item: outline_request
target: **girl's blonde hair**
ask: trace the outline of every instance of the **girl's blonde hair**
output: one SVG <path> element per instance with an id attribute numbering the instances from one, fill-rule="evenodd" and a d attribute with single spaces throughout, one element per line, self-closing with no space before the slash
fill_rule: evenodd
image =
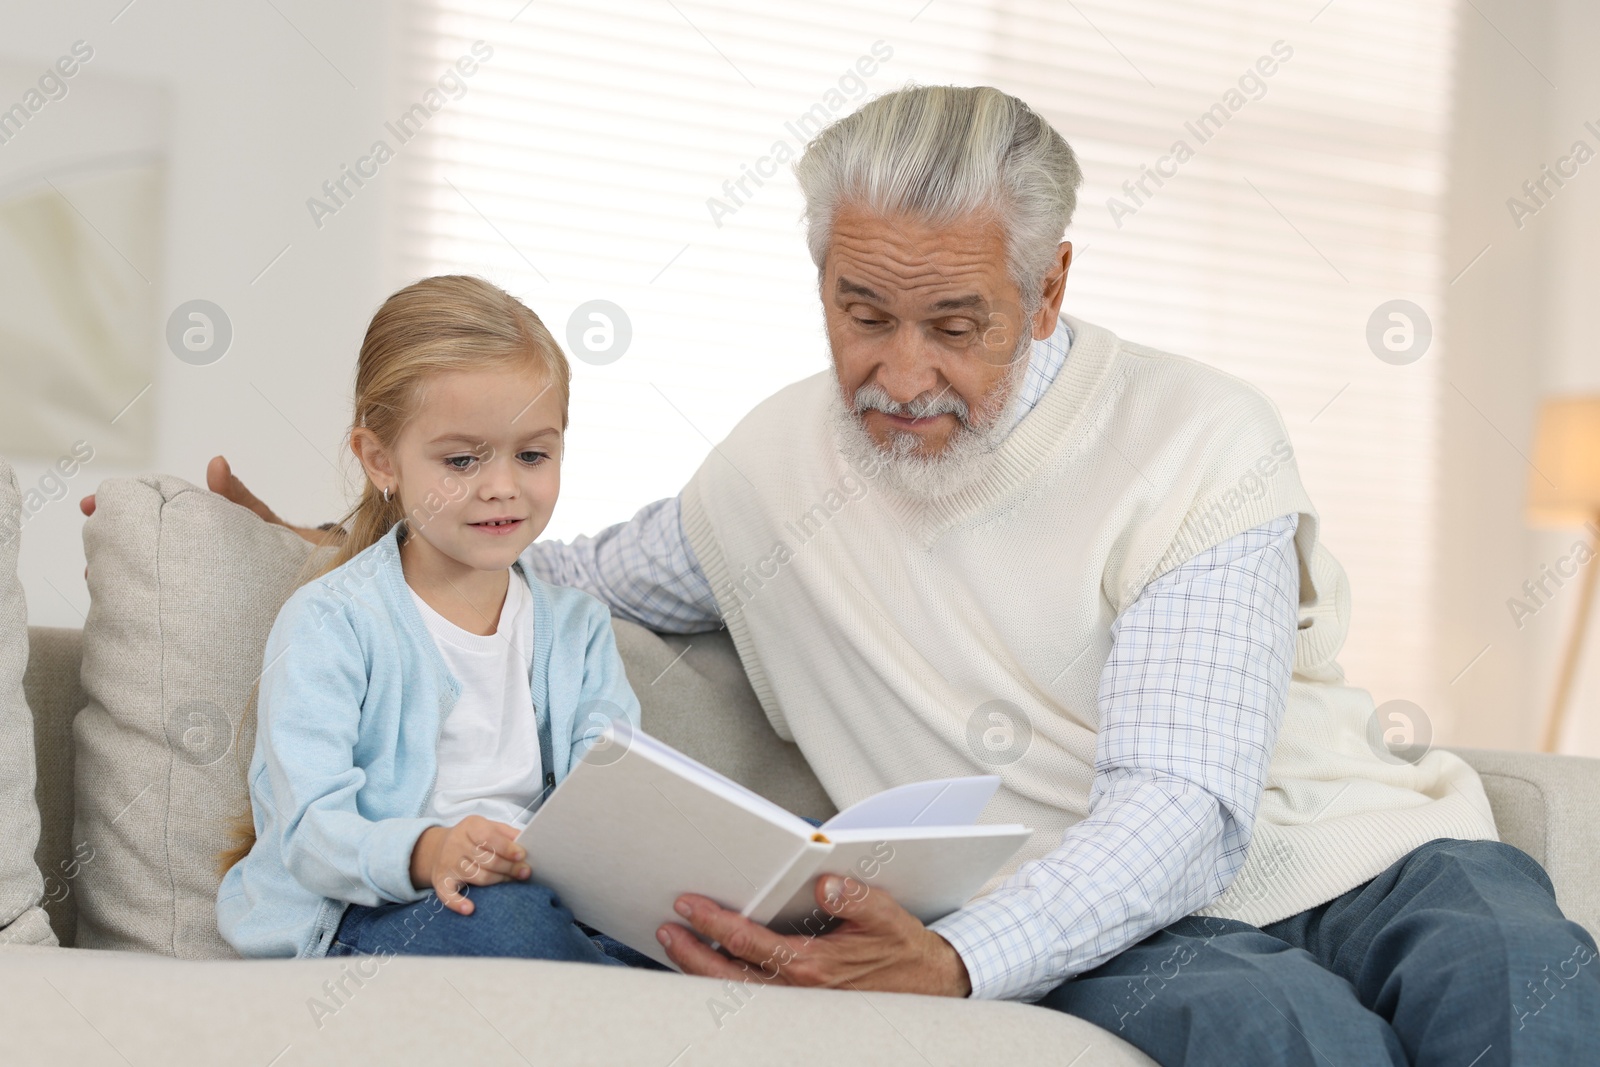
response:
<path id="1" fill-rule="evenodd" d="M 537 315 L 510 294 L 483 279 L 459 274 L 424 278 L 392 294 L 377 311 L 367 329 L 359 354 L 354 391 L 354 414 L 347 439 L 361 426 L 373 433 L 386 450 L 394 450 L 403 429 L 419 407 L 429 380 L 439 372 L 492 369 L 533 369 L 542 373 L 560 405 L 562 430 L 567 428 L 571 370 L 564 353 Z M 338 521 L 346 532 L 341 543 L 333 530 L 309 557 L 296 578 L 297 586 L 330 572 L 380 540 L 405 515 L 398 491 L 388 501 L 368 478 L 355 505 Z M 216 856 L 222 875 L 249 852 L 255 841 L 253 816 L 248 806 L 230 824 L 232 843 Z M 254 711 L 259 680 L 245 717 Z M 235 756 L 242 763 L 242 745 Z"/>

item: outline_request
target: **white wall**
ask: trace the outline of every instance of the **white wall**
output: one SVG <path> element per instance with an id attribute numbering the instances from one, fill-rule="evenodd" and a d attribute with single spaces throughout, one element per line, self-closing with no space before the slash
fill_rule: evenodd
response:
<path id="1" fill-rule="evenodd" d="M 1600 333 L 1596 329 L 1596 301 L 1600 294 L 1600 159 L 1590 162 L 1526 228 L 1543 225 L 1550 254 L 1543 276 L 1548 350 L 1542 385 L 1547 393 L 1600 392 Z M 1552 152 L 1565 150 L 1578 137 L 1600 152 L 1600 137 L 1584 127 L 1587 122 L 1600 130 L 1600 68 L 1594 63 L 1594 45 L 1600 41 L 1600 7 L 1591 0 L 1560 0 L 1559 30 L 1554 39 L 1555 80 L 1560 87 L 1549 122 L 1548 143 Z M 1600 756 L 1600 626 L 1592 619 L 1561 750 Z M 1540 617 L 1561 606 L 1560 638 L 1543 642 L 1534 658 L 1538 707 L 1542 714 L 1554 681 L 1555 657 L 1579 602 L 1577 583 L 1572 582 Z M 1537 563 L 1549 563 L 1568 550 L 1581 532 L 1569 530 L 1537 537 Z"/>
<path id="2" fill-rule="evenodd" d="M 341 511 L 348 462 L 337 453 L 356 346 L 371 311 L 395 280 L 384 220 L 394 176 L 387 171 L 318 231 L 304 205 L 324 181 L 367 147 L 401 96 L 388 63 L 403 12 L 374 0 L 335 5 L 274 0 L 293 27 L 269 5 L 156 2 L 42 5 L 8 0 L 0 5 L 3 57 L 39 69 L 81 37 L 97 49 L 89 76 L 114 74 L 160 82 L 168 88 L 171 126 L 160 314 L 193 297 L 210 298 L 229 312 L 236 334 L 230 354 L 207 368 L 181 364 L 152 336 L 159 373 L 148 396 L 159 425 L 152 461 L 137 471 L 92 462 L 25 530 L 21 567 L 32 623 L 77 626 L 87 605 L 77 498 L 104 478 L 158 470 L 200 482 L 209 456 L 225 452 L 252 487 L 293 521 L 316 522 Z M 1517 631 L 1504 601 L 1571 543 L 1577 532 L 1531 532 L 1522 519 L 1535 405 L 1544 392 L 1600 388 L 1592 309 L 1600 284 L 1600 160 L 1592 163 L 1519 232 L 1508 216 L 1504 200 L 1581 135 L 1584 119 L 1600 120 L 1600 73 L 1585 52 L 1600 35 L 1600 10 L 1589 0 L 1482 0 L 1462 8 L 1448 262 L 1463 268 L 1487 243 L 1492 249 L 1449 290 L 1440 328 L 1450 340 L 1441 396 L 1440 537 L 1433 560 L 1442 706 L 1431 710 L 1451 742 L 1519 747 L 1535 745 L 1558 646 L 1577 598 L 1572 590 Z M 1600 753 L 1600 635 L 1596 630 L 1568 739 L 1569 750 Z M 37 483 L 43 462 L 18 462 L 23 487 Z M 0 85 L 0 101 L 17 99 L 24 85 Z M 257 274 L 287 245 L 290 250 L 258 281 Z"/>
<path id="3" fill-rule="evenodd" d="M 160 470 L 202 484 L 209 457 L 224 452 L 251 486 L 289 517 L 306 523 L 334 517 L 342 508 L 342 482 L 329 467 L 347 414 L 349 380 L 362 330 L 390 280 L 385 270 L 385 174 L 317 231 L 304 202 L 378 136 L 393 98 L 389 61 L 396 6 L 369 0 L 334 5 L 288 0 L 264 3 L 140 2 L 122 10 L 127 0 L 49 5 L 8 0 L 0 5 L 0 52 L 15 65 L 41 70 L 80 38 L 92 44 L 96 56 L 78 77 L 135 77 L 167 86 L 171 125 L 158 319 L 189 298 L 209 298 L 227 311 L 235 330 L 232 348 L 220 362 L 202 368 L 181 363 L 155 335 L 157 378 L 139 404 L 153 404 L 158 427 L 154 455 L 137 470 L 92 461 L 72 479 L 67 497 L 49 504 L 25 526 L 20 566 L 32 624 L 78 626 L 87 607 L 78 499 L 102 479 Z M 82 102 L 71 93 L 42 110 L 3 153 L 18 147 L 55 116 Z M 48 461 L 17 460 L 18 479 L 25 489 L 38 483 Z M 0 100 L 18 100 L 26 84 L 2 84 Z M 264 276 L 256 277 L 286 245 L 290 249 Z"/>
<path id="4" fill-rule="evenodd" d="M 1553 680 L 1555 655 L 1577 605 L 1575 582 L 1518 630 L 1505 602 L 1572 545 L 1579 531 L 1531 531 L 1524 519 L 1536 406 L 1545 393 L 1600 390 L 1600 354 L 1596 350 L 1593 309 L 1600 282 L 1600 161 L 1591 162 L 1519 230 L 1505 203 L 1581 137 L 1600 150 L 1600 139 L 1582 128 L 1585 120 L 1600 122 L 1600 74 L 1588 53 L 1600 35 L 1600 10 L 1589 0 L 1553 0 L 1529 5 L 1500 0 L 1462 8 L 1449 261 L 1463 268 L 1488 244 L 1491 249 L 1449 290 L 1446 325 L 1451 339 L 1442 400 L 1441 536 L 1435 563 L 1440 657 L 1435 669 L 1445 686 L 1454 723 L 1447 739 L 1474 745 L 1535 748 Z M 1600 755 L 1600 644 L 1592 643 L 1566 750 Z"/>

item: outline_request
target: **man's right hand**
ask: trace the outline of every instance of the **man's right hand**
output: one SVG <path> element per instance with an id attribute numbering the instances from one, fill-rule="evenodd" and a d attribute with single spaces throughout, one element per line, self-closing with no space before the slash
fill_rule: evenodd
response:
<path id="1" fill-rule="evenodd" d="M 314 528 L 295 527 L 287 523 L 250 491 L 238 477 L 233 474 L 227 460 L 219 454 L 208 463 L 206 478 L 207 487 L 213 492 L 251 511 L 268 523 L 285 526 L 306 540 L 316 544 L 322 543 L 328 533 Z M 96 505 L 95 498 L 92 494 L 80 500 L 80 510 L 87 516 L 93 516 Z"/>
<path id="2" fill-rule="evenodd" d="M 411 864 L 412 883 L 415 888 L 432 887 L 445 905 L 463 915 L 471 914 L 474 908 L 472 901 L 459 892 L 464 884 L 486 885 L 514 879 L 525 880 L 531 877 L 531 868 L 524 862 L 526 850 L 515 842 L 519 831 L 511 825 L 470 814 L 452 827 L 432 826 L 423 831 L 414 847 Z"/>

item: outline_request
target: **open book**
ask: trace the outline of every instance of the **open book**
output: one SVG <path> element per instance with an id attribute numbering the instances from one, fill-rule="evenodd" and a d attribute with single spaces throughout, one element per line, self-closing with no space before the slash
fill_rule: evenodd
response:
<path id="1" fill-rule="evenodd" d="M 618 719 L 549 796 L 519 836 L 536 881 L 551 888 L 579 920 L 672 967 L 654 933 L 665 922 L 681 922 L 672 905 L 680 893 L 696 892 L 783 934 L 819 934 L 831 919 L 816 903 L 814 883 L 823 874 L 849 875 L 872 891 L 883 891 L 927 923 L 960 908 L 1026 841 L 1032 831 L 1019 825 L 978 825 L 974 823 L 1000 783 L 996 776 L 964 777 L 916 783 L 884 791 L 845 809 L 819 828 Z"/>

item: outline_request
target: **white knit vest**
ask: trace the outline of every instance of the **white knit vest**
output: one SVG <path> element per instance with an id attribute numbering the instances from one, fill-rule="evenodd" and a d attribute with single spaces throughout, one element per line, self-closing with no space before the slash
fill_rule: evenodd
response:
<path id="1" fill-rule="evenodd" d="M 1021 863 L 1057 848 L 1062 831 L 1086 815 L 1099 719 L 1096 690 L 1111 647 L 1111 624 L 1151 580 L 1208 548 L 1280 515 L 1297 513 L 1302 602 L 1293 680 L 1247 862 L 1231 888 L 1203 912 L 1264 925 L 1328 900 L 1375 876 L 1411 849 L 1435 838 L 1493 839 L 1497 833 L 1479 778 L 1458 756 L 1436 749 L 1414 764 L 1381 758 L 1367 739 L 1374 704 L 1367 691 L 1346 685 L 1335 658 L 1347 631 L 1350 598 L 1343 570 L 1318 541 L 1319 519 L 1300 482 L 1285 429 L 1272 403 L 1254 387 L 1202 364 L 1123 341 L 1104 329 L 1067 316 L 1075 338 L 1068 361 L 1037 405 L 1006 437 L 975 482 L 930 503 L 905 497 L 845 462 L 832 439 L 827 403 L 836 380 L 827 372 L 791 385 L 757 406 L 709 456 L 682 494 L 683 528 L 715 594 L 762 706 L 780 736 L 795 741 L 838 807 L 902 783 L 963 774 L 998 773 L 1004 782 L 984 821 L 1029 824 L 1037 833 L 989 889 Z M 1021 710 L 1032 733 L 1020 758 L 999 766 L 979 759 L 970 724 L 994 700 Z"/>

